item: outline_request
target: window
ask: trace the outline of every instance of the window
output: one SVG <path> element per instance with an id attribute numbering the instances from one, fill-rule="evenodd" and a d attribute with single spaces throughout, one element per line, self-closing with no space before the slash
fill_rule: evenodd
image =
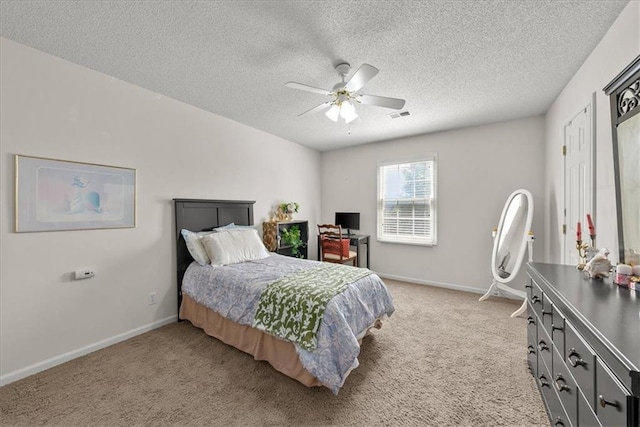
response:
<path id="1" fill-rule="evenodd" d="M 377 239 L 381 241 L 422 245 L 436 245 L 435 177 L 436 159 L 434 154 L 422 159 L 403 162 L 387 162 L 379 164 L 378 171 L 378 234 Z"/>

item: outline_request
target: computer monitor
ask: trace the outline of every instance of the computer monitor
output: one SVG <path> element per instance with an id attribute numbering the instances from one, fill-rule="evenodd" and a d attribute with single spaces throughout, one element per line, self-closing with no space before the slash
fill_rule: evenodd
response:
<path id="1" fill-rule="evenodd" d="M 335 224 L 341 226 L 342 228 L 347 230 L 347 234 L 352 234 L 352 230 L 360 230 L 360 212 L 335 212 Z"/>

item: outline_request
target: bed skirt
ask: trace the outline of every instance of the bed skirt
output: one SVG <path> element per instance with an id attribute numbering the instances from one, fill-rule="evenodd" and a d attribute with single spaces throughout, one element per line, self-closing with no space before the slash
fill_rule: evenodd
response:
<path id="1" fill-rule="evenodd" d="M 188 320 L 195 326 L 204 330 L 206 334 L 216 338 L 223 342 L 251 355 L 257 360 L 265 360 L 278 371 L 298 381 L 308 387 L 325 386 L 303 367 L 293 344 L 276 338 L 264 332 L 246 325 L 242 325 L 225 318 L 212 310 L 198 303 L 187 295 L 183 294 L 179 315 L 180 319 Z"/>

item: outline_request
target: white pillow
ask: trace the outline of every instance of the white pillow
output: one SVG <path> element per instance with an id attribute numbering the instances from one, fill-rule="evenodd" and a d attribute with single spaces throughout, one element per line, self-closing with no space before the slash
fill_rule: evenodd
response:
<path id="1" fill-rule="evenodd" d="M 231 231 L 247 229 L 256 229 L 256 226 L 238 225 L 233 222 L 224 226 L 218 227 L 214 229 L 215 232 L 226 231 Z"/>
<path id="2" fill-rule="evenodd" d="M 218 232 L 204 236 L 201 241 L 210 260 L 212 265 L 224 265 L 265 258 L 271 256 L 265 247 L 256 230 L 248 229 L 237 229 Z"/>
<path id="3" fill-rule="evenodd" d="M 186 245 L 192 257 L 198 264 L 203 265 L 207 265 L 210 261 L 209 257 L 202 243 L 202 238 L 205 236 L 213 233 L 213 231 L 201 232 L 193 232 L 182 228 L 181 233 L 186 243 Z"/>

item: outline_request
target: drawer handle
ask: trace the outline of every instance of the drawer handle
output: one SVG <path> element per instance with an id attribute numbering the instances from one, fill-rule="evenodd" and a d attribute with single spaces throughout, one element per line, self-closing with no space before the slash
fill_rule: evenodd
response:
<path id="1" fill-rule="evenodd" d="M 581 358 L 580 357 L 579 353 L 576 352 L 575 348 L 572 348 L 567 358 L 568 358 L 570 365 L 575 368 L 575 367 L 580 366 L 586 366 L 586 362 Z M 575 357 L 575 359 L 572 358 Z"/>
<path id="2" fill-rule="evenodd" d="M 538 344 L 538 350 L 541 351 L 549 350 L 549 348 L 544 340 L 540 340 Z"/>
<path id="3" fill-rule="evenodd" d="M 539 303 L 541 302 L 540 298 L 536 295 L 534 295 L 531 300 L 533 304 Z"/>
<path id="4" fill-rule="evenodd" d="M 560 375 L 562 374 L 558 374 L 556 377 L 555 382 L 555 386 L 558 392 L 567 391 L 567 392 L 571 390 L 571 388 L 570 387 L 566 385 L 566 380 Z M 562 382 L 562 384 L 559 383 Z"/>
<path id="5" fill-rule="evenodd" d="M 618 401 L 612 402 L 606 401 L 603 395 L 599 395 L 598 398 L 599 402 L 601 407 L 604 408 L 608 405 L 618 408 L 620 408 L 620 405 Z"/>
<path id="6" fill-rule="evenodd" d="M 552 331 L 558 330 L 560 331 L 564 331 L 564 328 L 563 327 L 555 326 L 555 324 L 552 324 Z"/>
<path id="7" fill-rule="evenodd" d="M 535 354 L 536 352 L 535 353 L 535 349 L 531 344 L 530 346 L 529 344 L 528 349 L 529 354 Z"/>
<path id="8" fill-rule="evenodd" d="M 527 323 L 530 324 L 535 324 L 535 319 L 531 316 L 530 315 L 527 319 Z"/>
<path id="9" fill-rule="evenodd" d="M 564 427 L 565 425 L 560 417 L 556 417 L 554 420 L 554 426 L 560 426 Z"/>
<path id="10" fill-rule="evenodd" d="M 532 285 L 530 284 L 525 284 L 525 288 L 532 288 Z"/>
<path id="11" fill-rule="evenodd" d="M 543 316 L 548 315 L 552 315 L 552 312 L 550 311 L 544 311 L 543 309 L 542 314 Z"/>
<path id="12" fill-rule="evenodd" d="M 549 382 L 548 384 L 546 376 L 542 374 L 542 375 L 539 376 L 539 380 L 541 388 L 542 387 L 549 387 Z"/>

